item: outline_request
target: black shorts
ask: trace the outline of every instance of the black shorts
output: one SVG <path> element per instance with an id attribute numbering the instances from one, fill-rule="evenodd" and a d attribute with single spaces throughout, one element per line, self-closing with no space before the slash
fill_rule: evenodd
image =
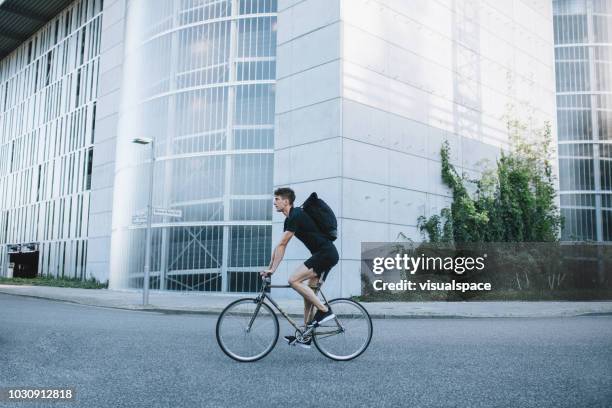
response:
<path id="1" fill-rule="evenodd" d="M 304 262 L 304 265 L 310 269 L 313 269 L 316 274 L 320 277 L 323 273 L 328 271 L 339 262 L 339 256 L 337 250 L 333 244 L 329 245 L 331 246 L 325 247 L 314 253 L 313 253 L 311 257 Z"/>

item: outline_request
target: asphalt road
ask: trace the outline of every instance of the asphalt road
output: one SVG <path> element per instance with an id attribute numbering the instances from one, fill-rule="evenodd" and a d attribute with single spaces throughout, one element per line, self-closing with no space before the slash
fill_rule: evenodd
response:
<path id="1" fill-rule="evenodd" d="M 374 338 L 369 349 L 355 361 L 341 363 L 328 360 L 315 349 L 306 350 L 281 343 L 263 360 L 248 364 L 233 362 L 219 350 L 214 335 L 215 317 L 196 315 L 168 315 L 156 313 L 107 309 L 0 294 L 0 387 L 73 387 L 77 394 L 75 402 L 48 404 L 0 402 L 0 406 L 15 407 L 49 406 L 86 407 L 345 407 L 612 407 L 612 316 L 598 316 L 570 318 L 430 319 L 374 320 Z M 291 333 L 285 324 L 280 336 Z"/>

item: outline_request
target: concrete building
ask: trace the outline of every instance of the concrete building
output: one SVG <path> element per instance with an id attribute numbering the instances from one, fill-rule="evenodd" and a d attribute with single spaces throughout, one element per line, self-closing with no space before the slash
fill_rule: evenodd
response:
<path id="1" fill-rule="evenodd" d="M 612 4 L 611 0 L 555 0 L 553 4 L 556 74 L 561 212 L 566 220 L 562 236 L 563 241 L 612 241 Z"/>
<path id="2" fill-rule="evenodd" d="M 61 12 L 68 2 L 33 2 L 26 6 L 20 1 L 4 1 L 0 2 L 0 142 L 0 275 L 10 274 L 9 263 L 13 263 L 15 276 L 30 276 L 38 273 L 82 277 L 87 275 L 88 230 L 91 198 L 92 165 L 97 103 L 102 20 L 102 1 L 78 1 Z"/>
<path id="3" fill-rule="evenodd" d="M 258 289 L 257 271 L 268 264 L 272 247 L 281 234 L 283 217 L 271 211 L 272 190 L 278 186 L 291 186 L 298 193 L 298 204 L 314 190 L 330 204 L 338 216 L 340 238 L 336 242 L 341 259 L 325 285 L 330 296 L 360 293 L 359 259 L 361 241 L 395 241 L 400 235 L 420 240 L 416 225 L 418 215 L 432 215 L 450 203 L 449 192 L 441 182 L 439 152 L 444 139 L 450 142 L 454 163 L 462 172 L 479 173 L 481 159 L 494 160 L 509 141 L 504 118 L 509 106 L 526 107 L 535 120 L 555 122 L 552 3 L 548 0 L 479 1 L 319 0 L 161 0 L 154 8 L 142 0 L 77 0 L 0 61 L 1 188 L 5 197 L 0 208 L 0 255 L 4 266 L 21 255 L 24 244 L 37 244 L 40 260 L 53 255 L 51 263 L 39 262 L 38 272 L 110 279 L 111 288 L 143 287 L 145 232 L 142 215 L 148 201 L 148 176 L 154 156 L 153 206 L 159 209 L 153 219 L 151 285 L 153 289 L 246 292 Z M 57 97 L 60 105 L 74 101 L 75 91 L 91 111 L 78 135 L 91 129 L 91 138 L 82 141 L 85 168 L 71 162 L 66 166 L 85 178 L 91 168 L 91 184 L 78 185 L 73 194 L 87 196 L 87 215 L 63 209 L 64 218 L 85 223 L 77 235 L 44 235 L 44 225 L 57 229 L 66 224 L 41 212 L 48 202 L 65 199 L 67 193 L 54 190 L 42 199 L 31 192 L 27 198 L 14 197 L 19 183 L 37 186 L 36 167 L 58 159 L 29 153 L 40 141 L 40 129 L 70 113 L 62 110 L 32 123 L 17 110 L 23 104 L 50 110 L 51 104 L 40 100 L 56 84 L 68 93 Z M 29 43 L 63 22 L 67 14 L 81 18 L 62 38 L 74 38 L 78 64 L 65 69 L 61 57 L 58 66 L 80 79 L 69 85 L 66 72 L 30 87 L 26 73 L 58 55 L 52 48 L 69 40 L 57 39 L 28 58 Z M 275 278 L 280 283 L 309 254 L 294 239 Z M 81 37 L 90 35 L 97 39 L 91 60 L 93 80 L 83 70 Z M 69 240 L 81 242 L 86 252 L 82 269 L 65 269 L 78 259 L 77 251 L 63 252 Z M 16 167 L 12 164 L 21 145 L 30 161 Z M 131 142 L 135 137 L 152 138 L 153 144 L 142 146 Z M 63 130 L 50 130 L 57 140 L 71 140 Z M 74 13 L 78 8 L 92 9 L 91 15 Z M 98 17 L 95 27 L 78 31 Z M 22 100 L 6 97 L 23 91 Z M 66 176 L 60 172 L 57 183 L 66 183 Z M 90 99 L 82 95 L 94 85 Z"/>

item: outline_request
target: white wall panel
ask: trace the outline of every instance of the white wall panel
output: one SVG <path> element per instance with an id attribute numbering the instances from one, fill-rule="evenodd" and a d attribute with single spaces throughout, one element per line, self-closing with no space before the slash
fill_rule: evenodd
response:
<path id="1" fill-rule="evenodd" d="M 288 41 L 331 24 L 339 20 L 340 16 L 340 0 L 309 0 L 296 3 L 291 7 L 284 9 L 279 9 L 279 19 L 292 22 L 289 24 L 279 24 L 278 33 L 278 44 L 281 45 Z"/>
<path id="2" fill-rule="evenodd" d="M 279 79 L 334 60 L 339 58 L 341 44 L 339 22 L 337 22 L 311 32 L 288 42 L 279 45 L 277 51 L 278 55 L 277 74 L 277 79 Z"/>
<path id="3" fill-rule="evenodd" d="M 277 129 L 275 137 L 275 149 L 283 149 L 287 147 L 309 143 L 340 136 L 341 134 L 341 120 L 342 116 L 341 103 L 341 99 L 338 98 L 305 107 L 301 109 L 289 111 L 276 116 Z"/>

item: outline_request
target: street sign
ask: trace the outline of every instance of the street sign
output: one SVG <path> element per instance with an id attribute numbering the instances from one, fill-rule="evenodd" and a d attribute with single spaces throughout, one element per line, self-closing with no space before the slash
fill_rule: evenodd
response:
<path id="1" fill-rule="evenodd" d="M 141 208 L 143 209 L 136 210 L 133 214 L 133 216 L 141 216 L 146 217 L 148 209 L 146 208 Z"/>
<path id="2" fill-rule="evenodd" d="M 162 216 L 172 217 L 181 218 L 182 216 L 182 210 L 176 210 L 165 208 L 154 208 L 153 211 L 153 215 Z"/>
<path id="3" fill-rule="evenodd" d="M 148 223 L 147 222 L 147 217 L 145 216 L 138 215 L 136 216 L 132 216 L 132 224 L 136 225 L 140 225 Z"/>
<path id="4" fill-rule="evenodd" d="M 161 216 L 178 218 L 182 218 L 182 210 L 177 210 L 166 208 L 153 208 L 153 216 Z M 132 224 L 136 225 L 145 224 L 147 223 L 147 209 L 142 209 L 135 212 L 132 217 Z"/>

